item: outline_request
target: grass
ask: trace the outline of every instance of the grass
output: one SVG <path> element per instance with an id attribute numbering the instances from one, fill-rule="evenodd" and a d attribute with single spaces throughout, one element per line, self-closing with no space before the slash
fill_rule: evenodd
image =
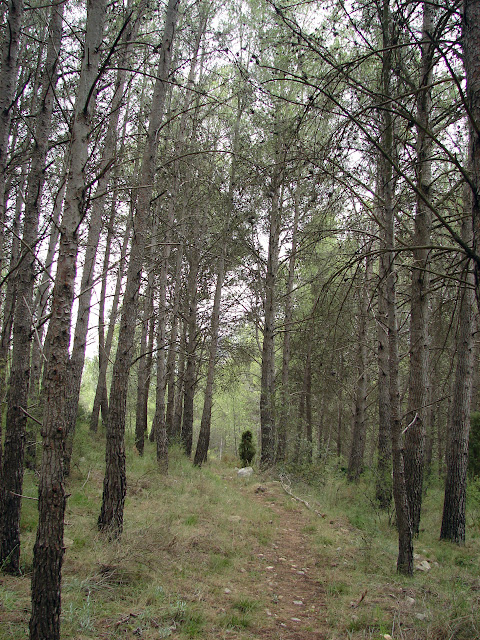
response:
<path id="1" fill-rule="evenodd" d="M 320 476 L 310 485 L 297 478 L 291 489 L 326 516 L 319 517 L 284 494 L 274 477 L 264 477 L 272 510 L 253 498 L 255 482 L 237 483 L 233 468 L 213 462 L 201 469 L 194 468 L 177 449 L 172 452 L 167 478 L 157 475 L 153 446 L 147 443 L 145 457 L 136 456 L 131 441 L 127 445 L 128 493 L 125 512 L 125 530 L 121 541 L 109 544 L 96 530 L 96 520 L 100 507 L 103 477 L 103 449 L 85 429 L 80 429 L 68 489 L 70 494 L 66 517 L 66 551 L 63 573 L 62 640 L 158 638 L 256 638 L 272 621 L 265 612 L 281 605 L 276 593 L 265 588 L 265 564 L 259 556 L 274 546 L 283 518 L 293 518 L 308 548 L 313 579 L 317 580 L 322 607 L 312 613 L 304 634 L 321 629 L 329 640 L 370 638 L 376 640 L 390 634 L 394 640 L 462 640 L 480 638 L 480 507 L 477 493 L 470 498 L 467 519 L 467 542 L 464 548 L 438 541 L 443 493 L 440 484 L 430 483 L 424 503 L 420 536 L 415 542 L 415 552 L 432 566 L 428 573 L 417 572 L 408 580 L 395 573 L 397 542 L 391 514 L 378 511 L 371 496 L 373 483 L 367 473 L 358 486 L 347 485 L 344 476 L 331 467 L 327 482 Z M 30 570 L 37 519 L 35 500 L 24 500 L 21 526 L 23 576 L 0 576 L 0 640 L 16 640 L 28 636 Z M 36 497 L 35 474 L 26 471 L 24 495 Z"/>

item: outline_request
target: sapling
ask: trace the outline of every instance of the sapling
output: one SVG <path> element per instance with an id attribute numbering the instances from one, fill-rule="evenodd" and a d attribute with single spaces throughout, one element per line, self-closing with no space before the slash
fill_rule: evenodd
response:
<path id="1" fill-rule="evenodd" d="M 253 459 L 256 453 L 256 449 L 253 440 L 253 436 L 251 430 L 247 430 L 242 433 L 240 446 L 239 447 L 239 455 L 241 459 L 244 468 L 245 467 L 250 466 Z"/>

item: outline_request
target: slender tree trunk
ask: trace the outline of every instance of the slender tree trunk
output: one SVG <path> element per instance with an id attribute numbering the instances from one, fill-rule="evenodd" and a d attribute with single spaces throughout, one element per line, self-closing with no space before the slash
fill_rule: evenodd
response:
<path id="1" fill-rule="evenodd" d="M 171 251 L 172 233 L 175 215 L 173 198 L 169 204 L 166 226 L 165 241 L 163 245 L 158 286 L 158 305 L 157 338 L 156 369 L 156 395 L 155 412 L 151 432 L 151 439 L 157 442 L 157 461 L 160 471 L 165 475 L 168 471 L 168 435 L 165 414 L 165 395 L 167 376 L 166 363 L 167 341 L 166 336 L 168 271 Z"/>
<path id="2" fill-rule="evenodd" d="M 140 342 L 140 350 L 138 366 L 137 383 L 136 417 L 135 426 L 135 446 L 140 456 L 143 456 L 144 452 L 145 435 L 147 431 L 148 411 L 148 400 L 150 384 L 151 368 L 152 358 L 149 356 L 153 346 L 153 336 L 155 329 L 155 323 L 153 315 L 154 306 L 153 303 L 153 271 L 149 276 L 149 282 L 145 296 Z"/>
<path id="3" fill-rule="evenodd" d="M 176 387 L 175 372 L 176 355 L 178 350 L 177 340 L 178 336 L 179 321 L 178 317 L 181 291 L 181 276 L 183 256 L 183 244 L 180 244 L 177 249 L 175 267 L 173 302 L 171 312 L 171 327 L 169 337 L 168 353 L 166 367 L 167 400 L 165 421 L 168 437 L 170 441 L 180 436 L 180 430 L 175 428 L 175 423 L 174 419 L 175 413 L 175 391 Z M 178 425 L 182 424 L 179 421 Z"/>
<path id="4" fill-rule="evenodd" d="M 388 269 L 388 259 L 385 252 L 381 252 L 379 260 L 378 305 L 377 318 L 377 330 L 378 392 L 378 421 L 377 464 L 375 494 L 380 508 L 385 510 L 390 507 L 392 496 L 391 463 L 392 455 L 391 448 L 389 376 L 388 317 L 388 311 L 386 301 L 386 280 Z"/>
<path id="5" fill-rule="evenodd" d="M 338 378 L 337 378 L 339 386 L 338 394 L 337 413 L 337 438 L 336 442 L 337 448 L 337 457 L 341 459 L 343 447 L 343 417 L 344 409 L 343 405 L 344 401 L 343 396 L 344 389 L 343 386 L 344 364 L 343 355 L 340 353 L 339 360 L 340 358 L 339 365 Z"/>
<path id="6" fill-rule="evenodd" d="M 43 452 L 39 483 L 39 521 L 34 551 L 32 581 L 32 611 L 30 621 L 30 640 L 60 640 L 61 570 L 64 549 L 63 544 L 64 515 L 66 502 L 63 467 L 66 426 L 65 414 L 68 379 L 68 354 L 78 246 L 78 228 L 85 214 L 85 185 L 89 182 L 85 174 L 88 155 L 88 145 L 91 132 L 91 116 L 95 106 L 91 100 L 98 80 L 99 56 L 105 13 L 105 3 L 101 0 L 88 2 L 85 44 L 74 115 L 71 127 L 68 181 L 61 228 L 61 234 L 48 337 L 51 343 L 45 379 L 45 412 L 43 424 Z"/>
<path id="7" fill-rule="evenodd" d="M 220 318 L 220 309 L 223 283 L 225 276 L 225 250 L 223 249 L 219 261 L 217 272 L 217 279 L 212 312 L 210 334 L 211 340 L 210 344 L 206 386 L 205 389 L 204 402 L 199 435 L 194 461 L 195 466 L 200 466 L 206 462 L 210 439 L 210 435 L 211 415 L 213 403 L 213 388 L 215 368 L 215 362 L 217 353 Z"/>
<path id="8" fill-rule="evenodd" d="M 33 306 L 35 315 L 35 340 L 32 352 L 32 358 L 30 380 L 30 400 L 38 403 L 40 415 L 43 407 L 43 397 L 40 392 L 43 387 L 43 378 L 46 371 L 46 364 L 48 360 L 48 350 L 49 346 L 44 339 L 47 316 L 47 307 L 50 296 L 53 279 L 51 275 L 56 255 L 58 242 L 60 234 L 60 218 L 62 211 L 66 188 L 68 154 L 68 150 L 65 154 L 59 188 L 55 198 L 51 220 L 48 248 L 40 283 L 37 289 Z"/>
<path id="9" fill-rule="evenodd" d="M 297 245 L 298 225 L 300 212 L 298 187 L 294 194 L 294 216 L 292 232 L 292 243 L 290 255 L 285 300 L 285 311 L 283 341 L 282 358 L 281 391 L 281 415 L 277 429 L 278 437 L 276 458 L 277 462 L 284 462 L 286 457 L 287 437 L 287 432 L 290 426 L 291 420 L 291 402 L 289 390 L 290 346 L 291 334 L 292 330 L 293 306 L 293 291 L 294 285 Z"/>
<path id="10" fill-rule="evenodd" d="M 393 199 L 394 191 L 394 181 L 392 165 L 387 157 L 381 156 L 381 185 L 380 192 L 383 197 L 384 246 L 380 248 L 385 251 L 388 259 L 388 266 L 386 274 L 386 290 L 388 321 L 389 367 L 389 380 L 393 473 L 393 488 L 399 544 L 399 550 L 397 562 L 397 572 L 410 576 L 413 572 L 413 537 L 405 483 L 399 376 L 398 333 L 396 299 L 395 230 L 395 220 Z M 382 90 L 385 97 L 391 97 L 392 54 L 391 45 L 392 20 L 388 0 L 384 0 L 381 18 L 382 22 L 383 44 Z M 383 123 L 382 146 L 388 157 L 393 157 L 394 141 L 394 129 L 391 112 L 387 103 L 383 111 Z"/>
<path id="11" fill-rule="evenodd" d="M 179 0 L 169 0 L 166 15 L 165 26 L 149 123 L 146 145 L 143 157 L 134 228 L 117 350 L 113 373 L 107 429 L 106 464 L 101 512 L 98 521 L 98 528 L 113 538 L 119 538 L 123 529 L 123 514 L 126 489 L 125 450 L 124 439 L 128 382 L 133 349 L 138 296 L 146 244 L 151 195 L 153 191 L 159 135 L 167 92 L 173 42 L 177 17 Z"/>
<path id="12" fill-rule="evenodd" d="M 428 271 L 431 217 L 430 210 L 421 197 L 417 195 L 411 288 L 409 393 L 407 419 L 408 428 L 405 437 L 405 473 L 407 494 L 413 531 L 418 536 L 422 499 L 426 427 L 428 415 L 429 385 L 429 276 Z M 418 189 L 425 199 L 430 199 L 431 171 L 431 140 L 428 134 L 431 105 L 431 88 L 433 72 L 433 64 L 432 59 L 434 47 L 432 36 L 434 29 L 434 6 L 426 1 L 423 7 L 422 51 L 420 90 L 417 96 L 417 151 L 416 180 Z"/>
<path id="13" fill-rule="evenodd" d="M 2 473 L 2 488 L 0 504 L 0 562 L 7 571 L 18 572 L 20 557 L 20 518 L 26 433 L 30 356 L 33 296 L 35 273 L 35 245 L 38 240 L 38 227 L 46 157 L 51 126 L 58 54 L 61 45 L 63 5 L 51 9 L 49 45 L 42 78 L 42 93 L 39 106 L 39 114 L 35 129 L 35 137 L 26 194 L 21 254 L 16 275 L 16 300 L 13 330 L 13 350 L 7 404 L 7 416 Z"/>
<path id="14" fill-rule="evenodd" d="M 7 28 L 1 50 L 0 83 L 0 228 L 5 229 L 6 213 L 6 177 L 7 157 L 11 119 L 13 108 L 15 104 L 15 96 L 22 23 L 24 11 L 24 0 L 9 0 L 8 5 Z M 3 232 L 0 236 L 0 273 L 4 270 L 4 236 Z"/>
<path id="15" fill-rule="evenodd" d="M 136 447 L 139 454 L 143 456 L 145 439 L 148 425 L 148 400 L 150 385 L 151 368 L 153 360 L 152 352 L 155 329 L 154 306 L 155 284 L 155 275 L 154 268 L 158 228 L 157 218 L 155 217 L 152 223 L 152 236 L 149 259 L 150 267 L 148 274 L 146 291 L 144 298 L 143 320 L 141 330 L 139 361 L 138 365 L 135 440 Z M 161 321 L 160 316 L 157 321 L 158 326 Z M 158 314 L 161 314 L 160 304 Z M 147 352 L 150 347 L 150 353 Z"/>
<path id="16" fill-rule="evenodd" d="M 370 259 L 367 255 L 362 288 L 360 292 L 358 323 L 357 380 L 355 398 L 355 411 L 351 446 L 347 473 L 347 477 L 350 482 L 357 482 L 363 470 L 366 438 L 367 372 L 367 344 L 368 298 Z"/>
<path id="17" fill-rule="evenodd" d="M 0 228 L 2 232 L 0 236 L 0 274 L 4 268 L 4 248 L 5 236 L 4 232 L 6 219 L 6 174 L 10 127 L 14 103 L 18 66 L 18 58 L 24 9 L 24 0 L 8 0 L 7 29 L 1 49 L 0 84 Z M 3 401 L 7 356 L 11 332 L 11 324 L 13 320 L 13 307 L 4 311 L 4 325 L 2 329 L 2 338 L 0 346 L 0 402 Z M 0 454 L 2 448 L 0 436 Z M 0 410 L 0 420 L 2 415 Z"/>
<path id="18" fill-rule="evenodd" d="M 21 205 L 15 208 L 17 209 L 13 226 L 15 233 L 12 243 L 9 267 L 9 271 L 12 275 L 7 282 L 5 296 L 3 302 L 3 319 L 0 336 L 0 477 L 1 479 L 2 459 L 2 428 L 4 412 L 3 408 L 6 403 L 6 381 L 8 360 L 11 343 L 12 332 L 16 298 L 16 278 L 13 273 L 17 266 L 20 252 L 20 219 L 22 211 Z M 1 538 L 1 524 L 0 526 L 0 540 Z"/>
<path id="19" fill-rule="evenodd" d="M 447 464 L 447 472 L 445 486 L 445 494 L 440 538 L 449 540 L 461 545 L 465 544 L 465 515 L 468 457 L 471 405 L 475 358 L 475 336 L 478 325 L 476 318 L 473 293 L 474 277 L 467 263 L 464 274 L 464 280 L 459 286 L 460 305 L 457 344 L 457 358 L 453 397 L 453 402 L 450 427 L 448 431 Z M 463 221 L 462 238 L 467 242 L 471 242 L 472 236 L 471 219 L 467 218 Z M 466 186 L 465 200 L 470 206 L 470 194 Z"/>
<path id="20" fill-rule="evenodd" d="M 282 178 L 280 174 L 274 174 L 272 181 L 271 190 L 272 200 L 270 210 L 270 217 L 269 240 L 265 286 L 264 324 L 262 354 L 261 375 L 260 411 L 261 433 L 261 454 L 260 463 L 262 468 L 268 468 L 274 463 L 275 453 L 275 417 L 274 413 L 275 375 L 274 347 L 275 335 L 276 297 L 275 293 L 278 267 L 279 251 L 280 221 L 280 194 Z"/>
<path id="21" fill-rule="evenodd" d="M 115 288 L 110 313 L 109 324 L 105 341 L 99 341 L 99 374 L 90 423 L 90 431 L 97 432 L 100 409 L 102 410 L 102 421 L 106 423 L 108 416 L 108 397 L 106 376 L 109 363 L 120 299 L 121 291 L 121 286 L 125 268 L 126 257 L 132 226 L 130 217 L 127 222 L 122 241 Z M 99 322 L 104 326 L 104 315 L 108 265 L 109 263 L 109 250 L 105 255 L 103 276 L 101 293 L 100 298 L 100 306 L 101 312 Z M 110 221 L 113 238 L 114 211 L 113 211 L 116 201 L 114 199 Z M 107 237 L 107 248 L 109 246 Z"/>
<path id="22" fill-rule="evenodd" d="M 312 346 L 313 340 L 309 340 L 307 347 L 306 361 L 304 379 L 304 387 L 303 392 L 305 400 L 305 415 L 306 439 L 308 448 L 306 452 L 306 462 L 310 465 L 312 461 L 313 443 L 312 405 Z M 311 334 L 313 337 L 313 330 Z"/>
<path id="23" fill-rule="evenodd" d="M 183 414 L 183 405 L 186 358 L 187 324 L 186 322 L 182 322 L 182 331 L 179 349 L 179 357 L 177 381 L 175 387 L 175 395 L 174 408 L 173 425 L 172 438 L 176 439 L 180 439 L 181 437 Z"/>
<path id="24" fill-rule="evenodd" d="M 136 14 L 135 19 L 131 19 L 123 35 L 121 54 L 118 63 L 118 68 L 107 131 L 99 169 L 100 176 L 95 191 L 90 219 L 86 250 L 79 297 L 78 298 L 78 308 L 72 352 L 69 365 L 70 382 L 67 397 L 67 435 L 65 457 L 65 475 L 69 475 L 74 436 L 75 432 L 82 376 L 84 365 L 94 277 L 98 246 L 102 229 L 107 190 L 111 174 L 111 166 L 116 155 L 120 111 L 124 98 L 128 61 L 130 55 L 131 43 L 135 40 L 146 3 L 142 1 Z M 133 2 L 129 1 L 129 10 Z"/>
<path id="25" fill-rule="evenodd" d="M 476 257 L 474 267 L 477 304 L 480 311 L 480 4 L 475 0 L 464 0 L 462 18 L 462 33 L 463 57 L 466 79 L 466 91 L 470 122 L 470 156 L 469 160 L 470 186 L 472 193 L 471 203 L 473 207 L 471 211 L 473 227 L 473 247 Z"/>
<path id="26" fill-rule="evenodd" d="M 197 338 L 197 309 L 198 303 L 196 286 L 199 269 L 199 262 L 198 247 L 193 247 L 190 253 L 189 260 L 189 271 L 187 289 L 187 302 L 188 306 L 187 325 L 187 338 L 185 346 L 185 368 L 184 381 L 183 416 L 181 436 L 184 450 L 187 456 L 191 457 L 193 438 L 194 404 L 194 398 L 196 386 L 196 360 Z"/>

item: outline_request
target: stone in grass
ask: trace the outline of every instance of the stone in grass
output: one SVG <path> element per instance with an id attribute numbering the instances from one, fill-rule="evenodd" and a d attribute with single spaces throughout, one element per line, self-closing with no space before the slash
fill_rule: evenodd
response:
<path id="1" fill-rule="evenodd" d="M 242 468 L 237 471 L 237 477 L 242 478 L 247 478 L 252 476 L 253 472 L 253 468 L 251 467 L 244 467 L 246 468 Z"/>
<path id="2" fill-rule="evenodd" d="M 241 516 L 235 515 L 231 515 L 233 516 L 229 516 L 228 519 L 230 522 L 237 523 L 241 521 L 242 520 Z"/>
<path id="3" fill-rule="evenodd" d="M 430 563 L 426 560 L 423 560 L 423 561 L 416 565 L 415 568 L 416 570 L 426 572 L 430 571 L 431 567 Z"/>

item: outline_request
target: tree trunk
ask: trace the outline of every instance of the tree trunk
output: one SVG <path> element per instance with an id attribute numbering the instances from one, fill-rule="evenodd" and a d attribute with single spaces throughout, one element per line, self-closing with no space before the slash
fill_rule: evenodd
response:
<path id="1" fill-rule="evenodd" d="M 146 4 L 144 0 L 139 7 L 134 20 L 130 19 L 122 38 L 122 45 L 110 114 L 101 161 L 98 170 L 100 176 L 94 194 L 81 282 L 73 346 L 69 366 L 70 381 L 67 397 L 67 426 L 65 460 L 65 476 L 69 475 L 74 436 L 75 432 L 82 376 L 84 365 L 96 260 L 98 247 L 103 224 L 103 216 L 107 192 L 111 174 L 111 165 L 116 156 L 119 120 L 121 107 L 124 100 L 125 86 L 131 44 L 135 39 Z M 130 1 L 128 10 L 133 2 Z"/>
<path id="2" fill-rule="evenodd" d="M 357 363 L 357 378 L 355 398 L 355 411 L 351 446 L 347 474 L 347 479 L 351 482 L 357 482 L 363 470 L 366 438 L 367 372 L 367 330 L 369 299 L 368 294 L 369 284 L 370 259 L 367 255 L 362 287 L 359 296 Z"/>
<path id="3" fill-rule="evenodd" d="M 150 379 L 153 360 L 152 352 L 155 330 L 154 306 L 155 286 L 155 273 L 154 269 L 158 228 L 157 218 L 155 216 L 152 223 L 151 236 L 152 236 L 149 255 L 150 268 L 148 273 L 147 284 L 144 299 L 143 318 L 141 330 L 139 362 L 138 363 L 137 386 L 136 418 L 135 429 L 135 444 L 138 452 L 142 456 L 144 452 L 144 446 L 148 425 L 148 400 L 150 385 Z M 159 317 L 156 323 L 162 322 Z M 159 306 L 159 315 L 161 311 Z"/>
<path id="4" fill-rule="evenodd" d="M 20 518 L 26 432 L 30 359 L 33 294 L 35 275 L 35 246 L 38 240 L 38 228 L 46 157 L 51 126 L 55 85 L 56 85 L 58 52 L 61 46 L 63 5 L 51 9 L 49 44 L 42 79 L 42 93 L 39 105 L 39 113 L 35 128 L 35 136 L 26 194 L 21 254 L 16 275 L 16 300 L 13 330 L 13 350 L 7 404 L 7 415 L 2 474 L 2 491 L 0 503 L 0 564 L 9 571 L 18 572 L 20 556 Z"/>
<path id="5" fill-rule="evenodd" d="M 95 106 L 90 99 L 98 80 L 99 54 L 103 33 L 105 6 L 103 0 L 87 3 L 87 23 L 82 68 L 79 80 L 69 149 L 68 180 L 61 229 L 61 235 L 52 301 L 52 310 L 48 334 L 50 349 L 45 380 L 45 412 L 42 431 L 43 439 L 43 452 L 39 483 L 39 521 L 34 551 L 32 581 L 32 611 L 30 621 L 30 640 L 60 640 L 61 570 L 64 549 L 63 544 L 64 517 L 66 501 L 63 468 L 63 461 L 66 427 L 65 415 L 68 380 L 68 354 L 78 246 L 78 228 L 85 214 L 85 186 L 89 181 L 85 173 L 88 156 L 88 145 L 91 132 L 91 116 Z"/>
<path id="6" fill-rule="evenodd" d="M 417 153 L 416 178 L 417 188 L 424 198 L 417 194 L 411 287 L 410 355 L 409 390 L 407 421 L 408 428 L 405 437 L 405 477 L 413 534 L 418 536 L 422 500 L 426 427 L 428 417 L 429 385 L 429 275 L 428 271 L 431 217 L 430 211 L 423 198 L 429 200 L 432 177 L 431 172 L 431 139 L 428 134 L 431 105 L 431 88 L 433 72 L 433 64 L 432 60 L 434 47 L 432 36 L 434 29 L 434 6 L 425 1 L 423 8 L 422 51 L 420 87 L 417 96 Z"/>
<path id="7" fill-rule="evenodd" d="M 56 257 L 57 247 L 60 231 L 60 220 L 66 188 L 67 160 L 68 152 L 64 158 L 64 164 L 59 188 L 54 201 L 47 253 L 41 281 L 37 289 L 33 306 L 35 317 L 35 341 L 33 346 L 31 360 L 30 387 L 29 391 L 30 401 L 38 403 L 40 411 L 43 405 L 43 400 L 40 391 L 43 386 L 43 376 L 46 371 L 46 364 L 48 360 L 48 346 L 44 339 L 47 315 L 46 311 L 50 296 L 52 279 L 51 274 Z"/>
<path id="8" fill-rule="evenodd" d="M 162 411 L 168 441 L 179 438 L 181 429 L 181 403 L 180 406 L 180 419 L 175 419 L 175 364 L 177 351 L 178 323 L 178 317 L 182 285 L 181 281 L 184 250 L 184 241 L 186 228 L 187 206 L 180 192 L 180 188 L 182 177 L 181 163 L 177 161 L 174 167 L 174 185 L 172 199 L 181 203 L 176 212 L 178 229 L 177 234 L 177 250 L 175 262 L 175 273 L 173 283 L 173 301 L 171 307 L 171 328 L 168 342 L 169 346 L 166 362 L 161 364 L 164 368 L 163 381 L 164 388 L 161 402 L 165 403 L 165 391 L 167 395 L 166 404 Z M 189 73 L 186 85 L 188 89 L 185 95 L 175 146 L 177 156 L 181 157 L 185 149 L 185 141 L 188 131 L 188 118 L 190 114 L 192 103 L 197 100 L 195 93 L 190 91 L 194 86 L 201 44 L 206 30 L 210 8 L 206 2 L 200 9 L 200 15 L 193 48 Z M 167 459 L 161 450 L 157 453 L 164 458 L 164 466 Z M 169 230 L 173 225 L 174 219 L 172 214 L 172 220 Z M 195 108 L 195 114 L 198 109 L 198 101 Z M 162 357 L 165 358 L 165 353 L 161 352 Z"/>
<path id="9" fill-rule="evenodd" d="M 183 416 L 181 436 L 184 450 L 187 456 L 191 457 L 193 438 L 194 402 L 194 397 L 196 385 L 196 360 L 197 338 L 197 292 L 196 288 L 199 269 L 199 261 L 198 248 L 193 247 L 189 257 L 189 271 L 187 289 L 187 302 L 188 306 L 187 325 L 187 338 L 185 346 L 185 373 L 183 383 L 184 387 L 183 408 Z"/>
<path id="10" fill-rule="evenodd" d="M 337 457 L 341 459 L 343 448 L 343 405 L 344 401 L 343 396 L 344 389 L 343 385 L 344 367 L 344 363 L 343 354 L 339 353 L 339 358 L 338 375 L 337 380 L 339 388 L 338 392 L 337 415 L 337 440 L 336 438 Z"/>
<path id="11" fill-rule="evenodd" d="M 155 328 L 153 297 L 153 282 L 149 283 L 145 294 L 140 343 L 140 351 L 138 364 L 137 385 L 136 415 L 135 428 L 135 446 L 140 456 L 144 455 L 144 446 L 148 423 L 148 401 L 150 384 L 151 368 L 152 359 L 150 355 L 153 347 L 153 339 Z M 153 273 L 148 278 L 153 280 Z"/>
<path id="12" fill-rule="evenodd" d="M 165 21 L 165 26 L 150 116 L 146 145 L 143 157 L 133 234 L 117 351 L 114 365 L 107 425 L 106 468 L 103 489 L 102 507 L 98 520 L 98 527 L 112 538 L 119 538 L 123 529 L 123 515 L 126 490 L 125 451 L 124 437 L 125 433 L 126 404 L 129 374 L 131 365 L 137 313 L 137 303 L 146 245 L 148 222 L 150 214 L 150 201 L 152 196 L 160 129 L 162 124 L 165 100 L 167 92 L 173 42 L 177 17 L 179 0 L 169 0 Z"/>
<path id="13" fill-rule="evenodd" d="M 0 336 L 0 478 L 1 480 L 2 458 L 2 428 L 4 412 L 3 408 L 6 403 L 6 382 L 8 359 L 10 350 L 16 298 L 16 278 L 13 271 L 17 268 L 20 251 L 20 227 L 21 207 L 16 207 L 16 214 L 13 226 L 15 231 L 15 235 L 12 241 L 9 270 L 12 275 L 7 282 L 6 290 L 3 302 L 3 319 Z M 1 538 L 1 523 L 0 525 L 0 540 Z"/>
<path id="14" fill-rule="evenodd" d="M 305 370 L 304 381 L 304 387 L 303 391 L 305 400 L 305 418 L 307 449 L 306 456 L 306 462 L 310 465 L 312 461 L 313 445 L 313 435 L 312 412 L 312 368 L 311 364 L 312 358 L 312 347 L 313 341 L 312 339 L 308 341 Z M 313 337 L 313 330 L 311 334 Z"/>
<path id="15" fill-rule="evenodd" d="M 127 222 L 122 241 L 115 288 L 110 313 L 109 324 L 105 341 L 101 339 L 99 331 L 99 374 L 90 423 L 90 431 L 97 432 L 100 409 L 102 410 L 102 420 L 105 425 L 108 418 L 108 397 L 106 376 L 111 352 L 121 292 L 121 286 L 125 268 L 126 257 L 132 226 L 131 217 Z M 109 251 L 105 251 L 104 266 L 100 302 L 100 315 L 99 322 L 103 327 L 108 266 L 109 262 Z M 113 236 L 114 210 L 116 200 L 114 199 L 109 223 L 110 227 L 107 239 L 107 250 Z"/>
<path id="16" fill-rule="evenodd" d="M 459 288 L 460 303 L 456 369 L 453 393 L 453 402 L 450 427 L 448 431 L 447 464 L 447 472 L 445 486 L 445 494 L 440 538 L 449 540 L 461 545 L 465 544 L 465 512 L 467 477 L 470 419 L 475 357 L 475 336 L 477 329 L 473 290 L 474 278 L 467 263 L 464 273 L 464 279 Z M 466 218 L 462 226 L 462 238 L 467 242 L 472 242 L 471 219 Z M 470 194 L 466 186 L 465 191 L 465 201 L 470 205 Z"/>
<path id="17" fill-rule="evenodd" d="M 175 428 L 175 389 L 176 391 L 175 368 L 176 356 L 178 349 L 177 341 L 178 335 L 179 319 L 178 317 L 181 291 L 181 278 L 183 255 L 183 243 L 177 247 L 175 266 L 173 301 L 171 312 L 171 327 L 169 337 L 168 353 L 166 367 L 167 400 L 165 422 L 169 441 L 176 439 L 180 436 L 180 429 L 181 421 L 177 423 L 179 428 Z"/>
<path id="18" fill-rule="evenodd" d="M 260 463 L 262 468 L 267 468 L 273 465 L 275 456 L 275 417 L 274 413 L 275 379 L 275 367 L 274 354 L 276 303 L 276 297 L 275 293 L 278 267 L 279 251 L 280 221 L 280 194 L 282 178 L 280 174 L 275 174 L 272 179 L 271 190 L 271 200 L 269 227 L 269 240 L 265 286 L 264 326 L 262 351 L 261 374 L 260 414 L 261 430 L 261 454 Z"/>
<path id="19" fill-rule="evenodd" d="M 152 433 L 156 442 L 157 463 L 161 472 L 165 475 L 168 471 L 168 446 L 167 427 L 165 419 L 166 360 L 166 348 L 167 294 L 168 272 L 169 261 L 171 250 L 171 231 L 174 220 L 174 211 L 173 202 L 171 202 L 169 208 L 166 237 L 162 250 L 162 256 L 158 286 L 158 316 L 157 339 L 156 370 L 156 405 L 152 428 Z"/>
<path id="20" fill-rule="evenodd" d="M 277 429 L 278 433 L 278 437 L 276 458 L 277 462 L 285 462 L 287 443 L 287 432 L 291 422 L 291 402 L 289 388 L 290 346 L 290 341 L 292 329 L 293 307 L 293 293 L 296 261 L 298 225 L 300 212 L 299 201 L 298 186 L 294 194 L 294 216 L 292 232 L 292 243 L 290 255 L 285 300 L 285 308 L 283 342 L 282 357 L 281 392 L 281 413 L 279 423 Z"/>
<path id="21" fill-rule="evenodd" d="M 2 232 L 0 236 L 0 273 L 4 272 L 4 252 L 6 212 L 6 172 L 11 118 L 14 104 L 18 65 L 18 58 L 24 9 L 24 0 L 8 0 L 7 32 L 2 43 L 0 74 L 0 228 Z M 4 310 L 4 323 L 2 330 L 0 349 L 0 402 L 3 402 L 4 386 L 7 358 L 13 319 L 13 308 Z M 0 436 L 0 453 L 2 448 Z M 3 414 L 0 410 L 0 420 Z M 0 305 L 2 301 L 0 297 Z"/>
<path id="22" fill-rule="evenodd" d="M 377 384 L 378 394 L 378 423 L 377 466 L 375 492 L 376 498 L 381 509 L 386 510 L 390 507 L 392 496 L 392 465 L 391 436 L 391 420 L 389 382 L 389 354 L 388 331 L 388 310 L 386 292 L 386 279 L 389 267 L 387 254 L 384 250 L 385 244 L 383 239 L 380 253 L 378 266 L 377 323 L 377 346 L 378 380 Z M 378 215 L 383 215 L 380 207 L 377 208 Z M 379 186 L 381 176 L 376 179 Z"/>
<path id="23" fill-rule="evenodd" d="M 394 130 L 392 118 L 387 102 L 383 111 L 383 123 L 382 146 L 386 155 L 381 157 L 381 182 L 380 195 L 383 196 L 384 250 L 388 259 L 388 266 L 386 274 L 386 287 L 388 322 L 389 366 L 389 380 L 393 473 L 393 488 L 399 544 L 399 551 L 397 561 L 397 572 L 406 575 L 413 575 L 413 552 L 412 531 L 405 483 L 399 377 L 398 333 L 396 299 L 395 236 L 395 220 L 393 199 L 394 191 L 393 169 L 389 158 L 393 158 L 393 146 Z M 382 90 L 385 97 L 389 97 L 391 93 L 392 60 L 391 39 L 392 23 L 389 4 L 389 0 L 384 0 L 381 18 L 382 22 L 383 44 Z"/>
<path id="24" fill-rule="evenodd" d="M 24 11 L 24 0 L 8 0 L 7 30 L 2 44 L 0 74 L 0 228 L 4 230 L 6 218 L 6 203 L 5 198 L 7 157 L 11 119 L 13 108 L 16 102 L 15 96 L 22 22 Z M 4 271 L 4 242 L 5 236 L 3 232 L 0 236 L 0 273 Z"/>
<path id="25" fill-rule="evenodd" d="M 462 42 L 464 54 L 463 58 L 466 78 L 466 91 L 470 122 L 470 148 L 469 167 L 470 179 L 469 183 L 472 193 L 471 202 L 472 206 L 473 246 L 476 257 L 474 267 L 477 304 L 480 311 L 480 4 L 475 0 L 464 0 L 462 18 Z"/>
<path id="26" fill-rule="evenodd" d="M 184 320 L 182 323 L 182 332 L 179 349 L 179 357 L 177 381 L 175 387 L 175 395 L 174 408 L 173 423 L 172 438 L 177 439 L 181 439 L 182 424 L 183 416 L 183 408 L 184 388 L 186 361 L 187 324 Z"/>
<path id="27" fill-rule="evenodd" d="M 210 439 L 211 414 L 213 403 L 213 388 L 215 368 L 215 362 L 217 353 L 220 318 L 220 309 L 223 283 L 225 276 L 225 249 L 223 249 L 219 261 L 217 272 L 217 279 L 212 312 L 210 334 L 211 340 L 210 344 L 206 386 L 205 388 L 204 401 L 200 430 L 194 461 L 195 466 L 200 466 L 207 461 L 207 457 Z"/>

